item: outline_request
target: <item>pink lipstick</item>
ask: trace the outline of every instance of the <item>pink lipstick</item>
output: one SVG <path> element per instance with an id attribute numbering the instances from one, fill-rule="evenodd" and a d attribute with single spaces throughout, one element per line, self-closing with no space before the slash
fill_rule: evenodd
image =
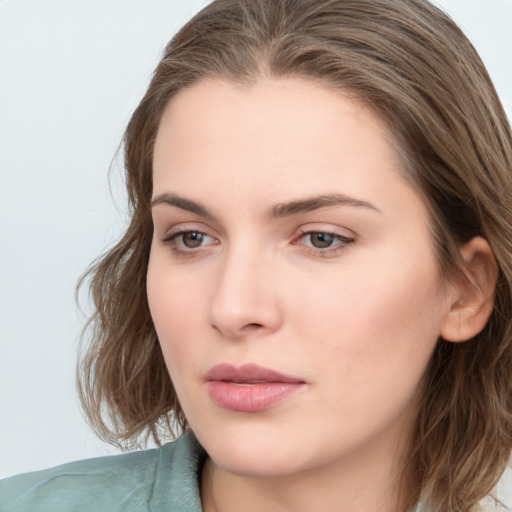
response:
<path id="1" fill-rule="evenodd" d="M 240 367 L 236 367 L 228 364 L 221 364 L 212 368 L 206 375 L 208 392 L 212 400 L 219 406 L 228 410 L 242 412 L 259 412 L 267 409 L 304 387 L 305 381 L 301 379 L 283 374 L 270 369 L 251 364 L 247 364 Z"/>

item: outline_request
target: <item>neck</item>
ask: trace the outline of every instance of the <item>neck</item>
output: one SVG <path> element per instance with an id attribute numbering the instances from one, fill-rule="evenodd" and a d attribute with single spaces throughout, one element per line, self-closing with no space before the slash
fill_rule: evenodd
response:
<path id="1" fill-rule="evenodd" d="M 259 512 L 263 510 L 271 510 L 275 512 L 317 512 L 339 511 L 362 512 L 407 512 L 414 500 L 410 482 L 404 481 L 401 457 L 379 457 L 373 452 L 369 458 L 359 453 L 326 467 L 311 469 L 284 476 L 255 476 L 237 475 L 215 465 L 209 458 L 206 463 L 203 472 L 201 491 L 204 512 Z"/>

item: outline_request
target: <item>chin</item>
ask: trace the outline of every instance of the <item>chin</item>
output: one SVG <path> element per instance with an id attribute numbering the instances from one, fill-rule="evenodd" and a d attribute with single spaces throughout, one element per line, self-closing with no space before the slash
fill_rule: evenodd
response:
<path id="1" fill-rule="evenodd" d="M 296 440 L 294 435 L 289 433 L 285 436 L 286 430 L 263 424 L 257 425 L 254 421 L 252 425 L 245 424 L 233 425 L 227 428 L 214 428 L 193 430 L 199 441 L 217 467 L 234 474 L 242 476 L 265 477 L 283 476 L 300 470 L 301 463 L 299 459 L 304 454 L 303 443 L 300 438 Z"/>
<path id="2" fill-rule="evenodd" d="M 239 447 L 235 450 L 221 450 L 209 453 L 210 457 L 216 466 L 232 474 L 245 477 L 260 478 L 273 478 L 287 476 L 297 472 L 302 469 L 296 458 L 285 453 L 270 453 L 265 450 L 243 447 Z"/>

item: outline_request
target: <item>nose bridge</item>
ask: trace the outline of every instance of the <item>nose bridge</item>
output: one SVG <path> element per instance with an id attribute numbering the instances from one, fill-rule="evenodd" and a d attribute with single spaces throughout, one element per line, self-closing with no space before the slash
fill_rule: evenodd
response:
<path id="1" fill-rule="evenodd" d="M 280 317 L 276 290 L 274 286 L 272 258 L 247 238 L 226 249 L 222 262 L 219 267 L 218 277 L 210 305 L 210 323 L 218 330 L 229 337 L 238 337 L 255 330 L 264 331 L 274 330 L 279 326 Z"/>

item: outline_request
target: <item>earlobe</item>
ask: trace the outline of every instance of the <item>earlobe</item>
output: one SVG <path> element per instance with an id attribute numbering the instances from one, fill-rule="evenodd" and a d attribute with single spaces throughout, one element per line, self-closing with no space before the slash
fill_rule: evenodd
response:
<path id="1" fill-rule="evenodd" d="M 481 237 L 475 237 L 459 249 L 464 262 L 464 273 L 453 286 L 453 293 L 451 303 L 441 326 L 441 337 L 447 341 L 458 342 L 469 340 L 483 330 L 492 313 L 498 273 L 497 264 L 491 249 L 487 241 Z"/>

